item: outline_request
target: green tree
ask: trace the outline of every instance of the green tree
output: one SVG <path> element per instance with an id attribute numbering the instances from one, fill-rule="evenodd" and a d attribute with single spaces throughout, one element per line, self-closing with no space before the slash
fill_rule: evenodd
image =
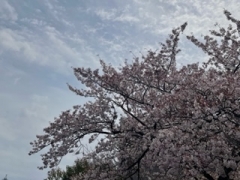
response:
<path id="1" fill-rule="evenodd" d="M 48 177 L 44 180 L 62 180 L 63 176 L 65 173 L 64 171 L 59 168 L 53 168 L 55 169 L 50 169 L 52 170 L 48 172 Z"/>
<path id="2" fill-rule="evenodd" d="M 7 173 L 6 176 L 2 179 L 4 180 L 8 180 L 7 177 Z"/>
<path id="3" fill-rule="evenodd" d="M 81 159 L 77 159 L 72 166 L 67 166 L 65 171 L 59 168 L 55 168 L 48 172 L 48 177 L 44 180 L 72 180 L 70 179 L 76 176 L 82 175 L 87 172 L 90 167 L 90 163 L 86 160 Z M 3 179 L 6 180 L 8 179 Z"/>
<path id="4" fill-rule="evenodd" d="M 71 180 L 71 178 L 75 176 L 81 174 L 79 175 L 86 173 L 89 169 L 90 165 L 88 161 L 87 160 L 77 159 L 74 164 L 73 166 L 68 166 L 66 167 L 66 171 L 63 176 L 63 179 L 61 180 Z"/>

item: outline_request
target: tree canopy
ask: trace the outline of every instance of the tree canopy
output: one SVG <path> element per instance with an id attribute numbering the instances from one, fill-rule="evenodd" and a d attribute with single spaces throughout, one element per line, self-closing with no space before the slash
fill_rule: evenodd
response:
<path id="1" fill-rule="evenodd" d="M 84 179 L 99 179 L 103 180 L 122 179 L 142 179 L 146 178 L 159 179 L 238 179 L 240 175 L 240 74 L 239 70 L 240 64 L 240 21 L 234 18 L 228 11 L 224 10 L 225 17 L 232 23 L 226 28 L 220 27 L 219 30 L 212 30 L 209 35 L 204 36 L 204 40 L 198 40 L 193 34 L 186 37 L 210 57 L 202 66 L 195 62 L 179 68 L 176 65 L 176 59 L 180 50 L 179 45 L 180 37 L 188 23 L 172 30 L 166 42 L 161 44 L 160 50 L 156 52 L 150 50 L 147 55 L 140 58 L 134 58 L 132 63 L 125 62 L 123 66 L 117 69 L 101 60 L 102 70 L 93 70 L 89 68 L 73 68 L 75 76 L 87 88 L 83 89 L 74 88 L 69 84 L 69 89 L 78 95 L 86 98 L 90 96 L 92 100 L 82 105 L 75 105 L 73 109 L 62 112 L 60 116 L 44 130 L 45 134 L 37 136 L 37 140 L 31 143 L 33 148 L 30 154 L 36 153 L 47 147 L 51 147 L 46 154 L 42 154 L 43 166 L 39 169 L 48 167 L 52 168 L 58 164 L 62 157 L 69 153 L 81 153 L 83 147 L 81 140 L 90 134 L 89 143 L 93 142 L 100 135 L 105 136 L 98 142 L 95 151 L 84 155 L 96 163 L 84 174 Z M 101 165 L 97 163 L 101 159 Z"/>
<path id="2" fill-rule="evenodd" d="M 58 167 L 59 168 L 52 168 L 48 173 L 48 177 L 44 180 L 71 180 L 73 178 L 77 177 L 78 180 L 82 180 L 84 178 L 79 176 L 85 176 L 83 175 L 87 172 L 91 165 L 91 163 L 84 159 L 76 159 L 74 165 L 66 167 L 66 170 L 62 170 Z"/>

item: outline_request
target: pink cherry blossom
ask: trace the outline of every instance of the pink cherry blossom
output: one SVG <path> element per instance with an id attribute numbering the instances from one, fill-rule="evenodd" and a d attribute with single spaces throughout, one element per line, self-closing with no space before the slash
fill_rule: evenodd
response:
<path id="1" fill-rule="evenodd" d="M 36 153 L 49 146 L 49 152 L 42 154 L 43 165 L 39 168 L 54 167 L 59 163 L 62 157 L 69 153 L 75 153 L 84 152 L 83 138 L 89 137 L 89 143 L 95 142 L 96 138 L 103 137 L 98 142 L 95 150 L 84 155 L 87 160 L 93 161 L 94 166 L 84 175 L 85 179 L 145 179 L 149 178 L 154 179 L 239 179 L 240 175 L 240 72 L 240 41 L 238 32 L 240 32 L 240 21 L 234 18 L 228 11 L 224 10 L 224 14 L 232 24 L 227 28 L 220 27 L 219 31 L 210 31 L 212 35 L 206 35 L 203 40 L 199 40 L 193 35 L 186 37 L 210 57 L 201 67 L 197 62 L 180 68 L 176 68 L 176 58 L 180 50 L 178 46 L 182 32 L 186 27 L 187 23 L 173 30 L 166 42 L 161 44 L 161 49 L 157 52 L 149 51 L 147 55 L 140 58 L 135 58 L 132 64 L 127 63 L 118 69 L 101 61 L 102 70 L 95 70 L 83 68 L 73 68 L 76 77 L 86 88 L 80 90 L 69 85 L 69 89 L 78 95 L 92 100 L 80 106 L 74 106 L 72 110 L 65 111 L 44 130 L 45 134 L 37 136 L 37 140 L 31 143 L 33 148 L 30 154 Z"/>

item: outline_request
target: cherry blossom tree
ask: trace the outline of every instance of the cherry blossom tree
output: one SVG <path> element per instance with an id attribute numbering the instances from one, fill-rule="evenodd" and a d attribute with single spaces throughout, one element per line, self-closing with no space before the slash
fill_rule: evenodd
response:
<path id="1" fill-rule="evenodd" d="M 204 36 L 203 42 L 192 35 L 186 37 L 210 57 L 202 66 L 195 62 L 177 69 L 176 64 L 177 55 L 180 51 L 178 46 L 180 37 L 185 28 L 187 23 L 173 30 L 166 42 L 161 44 L 160 50 L 156 52 L 150 50 L 147 55 L 140 58 L 134 58 L 132 63 L 125 62 L 123 66 L 117 69 L 101 61 L 102 70 L 95 70 L 83 68 L 74 68 L 75 77 L 87 88 L 83 89 L 75 88 L 69 85 L 70 90 L 81 96 L 92 100 L 82 105 L 73 106 L 73 110 L 65 111 L 48 127 L 44 129 L 45 134 L 37 136 L 37 140 L 31 143 L 33 148 L 30 154 L 36 153 L 49 146 L 48 152 L 41 155 L 44 165 L 39 168 L 53 167 L 57 165 L 63 156 L 69 153 L 74 153 L 78 154 L 84 152 L 84 147 L 80 140 L 89 136 L 89 144 L 100 138 L 94 151 L 84 155 L 86 159 L 94 161 L 93 165 L 84 176 L 85 179 L 154 179 L 200 179 L 217 180 L 239 179 L 240 175 L 240 73 L 240 42 L 239 38 L 240 26 L 240 21 L 234 18 L 228 11 L 224 10 L 225 15 L 231 24 L 226 28 L 219 26 L 219 30 L 212 30 L 209 35 Z"/>

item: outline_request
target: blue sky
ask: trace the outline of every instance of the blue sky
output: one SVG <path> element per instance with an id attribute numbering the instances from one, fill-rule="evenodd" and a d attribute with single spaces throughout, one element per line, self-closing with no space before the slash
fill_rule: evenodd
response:
<path id="1" fill-rule="evenodd" d="M 41 171 L 36 168 L 42 163 L 39 154 L 28 156 L 31 147 L 28 143 L 35 139 L 36 134 L 41 134 L 44 127 L 64 110 L 70 109 L 74 105 L 84 103 L 84 100 L 68 90 L 66 83 L 76 86 L 81 87 L 73 75 L 71 67 L 84 67 L 99 68 L 99 57 L 114 66 L 119 66 L 127 59 L 131 60 L 134 55 L 145 54 L 148 49 L 157 50 L 159 44 L 171 31 L 172 27 L 176 27 L 187 21 L 189 25 L 183 35 L 194 33 L 198 37 L 208 32 L 216 22 L 225 25 L 229 24 L 223 14 L 223 8 L 229 10 L 236 18 L 240 19 L 240 0 L 234 0 L 170 0 L 87 0 L 27 0 L 23 1 L 15 0 L 0 0 L 0 7 L 0 160 L 0 179 L 8 173 L 9 180 L 41 180 L 46 178 L 47 170 Z M 207 58 L 183 36 L 180 44 L 182 51 L 178 59 L 178 66 L 197 61 L 203 61 Z M 77 157 L 70 155 L 65 157 L 60 165 L 63 169 L 66 165 L 71 165 Z"/>

